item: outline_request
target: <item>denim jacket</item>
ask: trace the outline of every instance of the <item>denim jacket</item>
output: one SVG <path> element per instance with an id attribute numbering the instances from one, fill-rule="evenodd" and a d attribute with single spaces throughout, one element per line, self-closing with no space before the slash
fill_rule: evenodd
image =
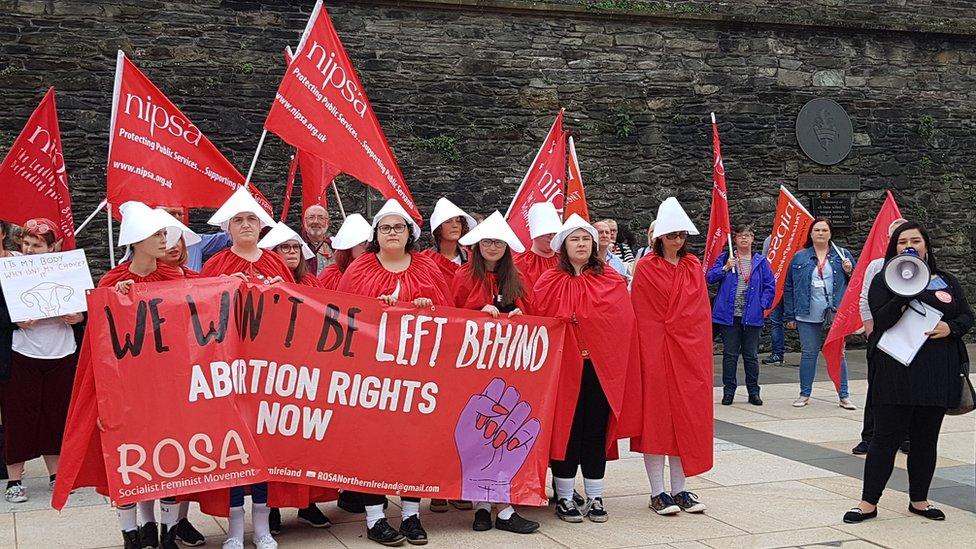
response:
<path id="1" fill-rule="evenodd" d="M 745 302 L 742 317 L 743 326 L 762 327 L 764 323 L 764 310 L 771 306 L 775 292 L 776 282 L 768 260 L 762 254 L 754 253 L 751 260 L 750 279 L 745 295 Z M 713 323 L 732 327 L 734 319 L 735 299 L 739 275 L 731 271 L 725 272 L 723 268 L 728 259 L 728 251 L 721 254 L 706 275 L 709 284 L 721 282 L 713 303 Z"/>
<path id="2" fill-rule="evenodd" d="M 817 266 L 817 258 L 813 247 L 808 247 L 796 253 L 787 272 L 783 297 L 784 309 L 784 321 L 795 321 L 797 315 L 805 315 L 810 313 L 811 286 L 813 274 Z M 827 257 L 834 274 L 833 283 L 833 291 L 830 297 L 829 305 L 836 312 L 846 290 L 851 275 L 843 271 L 843 261 L 831 244 Z M 856 261 L 850 251 L 845 248 L 839 248 L 845 257 L 852 262 L 852 272 L 856 265 Z"/>

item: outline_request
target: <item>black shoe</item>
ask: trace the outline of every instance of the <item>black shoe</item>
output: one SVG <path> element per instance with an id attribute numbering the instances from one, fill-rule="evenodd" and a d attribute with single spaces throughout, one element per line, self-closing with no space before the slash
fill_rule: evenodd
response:
<path id="1" fill-rule="evenodd" d="M 162 524 L 160 532 L 160 549 L 179 549 L 177 542 L 177 533 L 175 525 L 171 530 L 164 524 Z"/>
<path id="2" fill-rule="evenodd" d="M 158 524 L 155 522 L 148 522 L 139 528 L 140 544 L 140 548 L 145 548 L 149 547 L 156 548 L 159 546 L 159 537 Z"/>
<path id="3" fill-rule="evenodd" d="M 337 501 L 337 506 L 344 511 L 355 514 L 365 513 L 365 506 L 362 502 L 361 497 L 357 494 L 352 493 L 345 491 L 341 491 Z"/>
<path id="4" fill-rule="evenodd" d="M 399 531 L 406 538 L 407 542 L 413 545 L 424 545 L 428 543 L 427 533 L 422 526 L 420 519 L 418 515 L 412 515 L 401 522 Z"/>
<path id="5" fill-rule="evenodd" d="M 762 406 L 763 402 L 759 395 L 750 395 L 748 399 L 749 403 L 755 406 Z"/>
<path id="6" fill-rule="evenodd" d="M 864 441 L 860 441 L 852 450 L 852 455 L 865 455 L 868 453 L 869 443 Z"/>
<path id="7" fill-rule="evenodd" d="M 725 395 L 724 395 L 721 401 L 721 404 L 727 406 L 732 404 L 733 402 L 733 395 L 727 394 Z"/>
<path id="8" fill-rule="evenodd" d="M 767 365 L 776 365 L 781 366 L 784 362 L 784 358 L 782 355 L 772 354 L 765 358 L 761 360 L 762 364 Z"/>
<path id="9" fill-rule="evenodd" d="M 478 509 L 475 513 L 475 515 L 472 527 L 474 531 L 487 531 L 492 529 L 492 520 L 490 511 L 483 509 Z"/>
<path id="10" fill-rule="evenodd" d="M 124 543 L 124 549 L 142 549 L 141 540 L 139 530 L 132 530 L 128 531 L 124 531 L 122 532 Z"/>
<path id="11" fill-rule="evenodd" d="M 332 526 L 331 522 L 321 511 L 315 504 L 310 504 L 309 506 L 298 511 L 298 521 L 306 524 L 314 528 L 328 528 Z"/>
<path id="12" fill-rule="evenodd" d="M 175 529 L 177 538 L 183 545 L 192 547 L 204 545 L 206 541 L 205 537 L 185 518 L 182 518 L 176 525 Z"/>
<path id="13" fill-rule="evenodd" d="M 405 540 L 405 536 L 391 527 L 385 518 L 377 520 L 373 527 L 367 529 L 367 538 L 371 540 L 386 546 L 401 546 Z"/>
<path id="14" fill-rule="evenodd" d="M 844 514 L 843 522 L 848 523 L 857 523 L 877 517 L 877 507 L 873 512 L 865 513 L 856 507 Z"/>
<path id="15" fill-rule="evenodd" d="M 909 509 L 910 512 L 931 520 L 940 521 L 945 520 L 945 515 L 943 511 L 930 505 L 926 509 L 922 510 L 916 508 L 910 504 Z"/>
<path id="16" fill-rule="evenodd" d="M 509 519 L 496 518 L 495 525 L 497 529 L 519 534 L 530 534 L 536 531 L 540 527 L 540 523 L 523 518 L 514 511 Z"/>
<path id="17" fill-rule="evenodd" d="M 269 530 L 272 535 L 276 535 L 280 534 L 281 530 L 281 518 L 280 509 L 276 508 L 271 508 L 269 515 Z"/>
<path id="18" fill-rule="evenodd" d="M 585 516 L 592 522 L 602 523 L 607 521 L 609 517 L 603 505 L 602 497 L 599 497 L 588 500 L 585 509 Z"/>
<path id="19" fill-rule="evenodd" d="M 900 447 L 900 451 L 905 454 L 909 454 L 910 448 L 910 440 L 906 440 L 901 443 Z"/>
<path id="20" fill-rule="evenodd" d="M 559 499 L 557 502 L 555 511 L 558 518 L 564 521 L 574 523 L 579 523 L 583 522 L 583 516 L 575 502 L 575 500 Z"/>

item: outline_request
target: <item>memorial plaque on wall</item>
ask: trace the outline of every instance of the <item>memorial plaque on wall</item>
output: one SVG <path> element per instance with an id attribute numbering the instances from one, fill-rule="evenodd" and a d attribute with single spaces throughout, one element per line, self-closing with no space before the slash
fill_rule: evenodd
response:
<path id="1" fill-rule="evenodd" d="M 798 115 L 796 122 L 796 137 L 802 151 L 812 160 L 822 165 L 834 165 L 845 159 L 850 152 L 853 142 L 853 129 L 851 120 L 843 107 L 833 100 L 824 98 L 816 98 L 805 104 Z"/>
<path id="2" fill-rule="evenodd" d="M 852 202 L 850 196 L 833 196 L 827 197 L 811 196 L 811 210 L 816 217 L 825 217 L 831 221 L 832 225 L 836 228 L 847 228 L 852 226 Z"/>
<path id="3" fill-rule="evenodd" d="M 860 181 L 859 176 L 851 174 L 832 174 L 828 175 L 800 174 L 797 181 L 799 191 L 803 192 L 842 191 L 855 192 L 860 190 Z"/>

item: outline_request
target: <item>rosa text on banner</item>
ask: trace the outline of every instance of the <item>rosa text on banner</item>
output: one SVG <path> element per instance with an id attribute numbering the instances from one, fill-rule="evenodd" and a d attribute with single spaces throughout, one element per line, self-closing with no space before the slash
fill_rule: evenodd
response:
<path id="1" fill-rule="evenodd" d="M 268 480 L 413 496 L 544 504 L 551 424 L 565 324 L 557 319 L 526 317 L 496 320 L 477 312 L 448 308 L 387 307 L 375 300 L 296 285 L 248 285 L 229 279 L 136 285 L 126 297 L 106 288 L 90 293 L 87 336 L 97 392 L 98 416 L 106 430 L 100 436 L 110 498 L 121 503 Z M 396 452 L 390 451 L 390 436 L 396 434 Z"/>

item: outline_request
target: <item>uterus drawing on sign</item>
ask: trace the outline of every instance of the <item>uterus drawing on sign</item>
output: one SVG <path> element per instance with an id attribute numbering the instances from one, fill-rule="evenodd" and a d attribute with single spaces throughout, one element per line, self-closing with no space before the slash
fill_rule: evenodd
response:
<path id="1" fill-rule="evenodd" d="M 69 302 L 74 295 L 75 291 L 71 286 L 64 285 L 53 282 L 43 282 L 23 292 L 20 297 L 21 301 L 29 308 L 36 308 L 41 314 L 40 318 L 49 318 L 61 316 L 61 312 L 62 304 Z"/>

